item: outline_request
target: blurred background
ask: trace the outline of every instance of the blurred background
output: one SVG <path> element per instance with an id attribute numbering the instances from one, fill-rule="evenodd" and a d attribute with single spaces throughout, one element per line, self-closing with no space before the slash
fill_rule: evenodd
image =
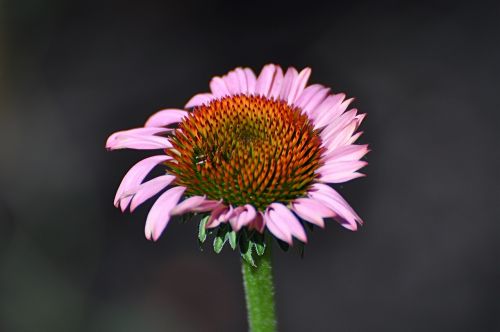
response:
<path id="1" fill-rule="evenodd" d="M 203 252 L 198 249 L 195 224 L 173 221 L 157 244 L 145 240 L 142 230 L 150 202 L 133 213 L 123 214 L 112 205 L 115 190 L 129 167 L 148 154 L 135 151 L 106 152 L 103 145 L 108 135 L 118 130 L 140 126 L 150 114 L 164 107 L 182 107 L 193 94 L 208 90 L 208 79 L 241 65 L 258 70 L 267 62 L 313 68 L 312 81 L 356 97 L 354 106 L 367 113 L 360 142 L 372 145 L 365 178 L 337 187 L 367 223 L 355 234 L 333 223 L 311 235 L 303 260 L 298 253 L 275 250 L 275 275 L 280 331 L 500 331 L 500 225 L 499 221 L 500 113 L 499 107 L 500 9 L 498 2 L 467 2 L 447 1 L 400 3 L 395 1 L 289 2 L 181 1 L 1 0 L 0 11 L 0 331 L 146 331 L 245 331 L 247 325 L 238 254 L 226 249 L 216 256 L 208 244 Z"/>

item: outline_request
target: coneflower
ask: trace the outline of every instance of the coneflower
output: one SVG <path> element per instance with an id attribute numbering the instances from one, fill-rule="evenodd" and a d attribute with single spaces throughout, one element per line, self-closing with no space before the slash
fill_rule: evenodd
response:
<path id="1" fill-rule="evenodd" d="M 144 159 L 133 166 L 125 176 L 117 191 L 114 203 L 124 211 L 129 207 L 131 211 L 150 198 L 163 191 L 150 210 L 146 221 L 145 234 L 148 239 L 158 240 L 172 216 L 186 214 L 201 215 L 200 240 L 204 242 L 207 228 L 217 234 L 214 244 L 217 253 L 227 240 L 234 249 L 239 241 L 243 257 L 250 265 L 257 265 L 251 253 L 256 252 L 258 258 L 265 266 L 266 229 L 277 239 L 291 245 L 294 237 L 303 243 L 308 242 L 303 222 L 323 227 L 326 218 L 334 219 L 347 229 L 356 230 L 362 220 L 338 192 L 328 184 L 342 183 L 364 175 L 357 171 L 368 164 L 360 159 L 369 151 L 368 146 L 354 144 L 361 134 L 357 130 L 365 115 L 354 109 L 346 110 L 353 99 L 346 99 L 344 94 L 332 94 L 330 89 L 318 84 L 307 85 L 311 71 L 308 67 L 299 73 L 293 66 L 285 72 L 278 65 L 271 64 L 264 66 L 258 78 L 249 68 L 238 68 L 221 77 L 214 77 L 210 83 L 211 93 L 196 94 L 183 109 L 166 109 L 153 114 L 142 127 L 113 133 L 107 140 L 106 147 L 111 150 L 120 149 L 161 150 L 160 154 Z M 158 165 L 164 168 L 165 174 L 144 182 L 151 170 Z M 246 282 L 251 281 L 252 268 L 247 266 Z M 251 319 L 252 329 L 257 328 Z"/>

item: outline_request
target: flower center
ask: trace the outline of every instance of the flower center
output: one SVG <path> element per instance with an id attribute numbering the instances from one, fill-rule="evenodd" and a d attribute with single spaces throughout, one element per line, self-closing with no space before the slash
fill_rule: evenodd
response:
<path id="1" fill-rule="evenodd" d="M 321 164 L 321 139 L 308 117 L 298 108 L 290 106 L 285 102 L 258 96 L 236 95 L 212 101 L 210 104 L 197 107 L 181 122 L 171 138 L 173 148 L 165 152 L 174 159 L 166 163 L 171 173 L 175 174 L 177 184 L 186 186 L 186 196 L 205 195 L 211 199 L 222 200 L 227 204 L 238 206 L 249 204 L 262 211 L 273 202 L 287 203 L 294 199 L 305 195 L 316 176 L 315 171 Z"/>

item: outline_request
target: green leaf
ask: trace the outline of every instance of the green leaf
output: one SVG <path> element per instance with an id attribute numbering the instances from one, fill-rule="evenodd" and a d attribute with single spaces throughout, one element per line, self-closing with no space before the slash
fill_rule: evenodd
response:
<path id="1" fill-rule="evenodd" d="M 221 225 L 218 230 L 216 235 L 214 239 L 214 250 L 218 255 L 222 250 L 222 249 L 227 241 L 228 239 L 226 235 L 228 233 L 228 229 L 226 226 L 228 225 Z"/>
<path id="2" fill-rule="evenodd" d="M 218 255 L 221 252 L 224 245 L 226 241 L 222 238 L 218 236 L 216 236 L 214 240 L 214 250 Z"/>
<path id="3" fill-rule="evenodd" d="M 199 226 L 198 237 L 200 243 L 204 243 L 207 237 L 207 232 L 205 227 L 207 222 L 209 218 L 209 216 L 208 215 L 201 219 Z"/>
<path id="4" fill-rule="evenodd" d="M 261 256 L 264 254 L 266 247 L 265 237 L 264 234 L 262 234 L 255 232 L 252 237 L 252 240 L 251 240 L 254 244 L 254 248 L 256 253 L 260 256 Z"/>
<path id="5" fill-rule="evenodd" d="M 258 255 L 261 256 L 264 254 L 266 247 L 265 243 L 256 243 L 258 242 L 254 243 L 255 250 Z"/>
<path id="6" fill-rule="evenodd" d="M 256 267 L 256 265 L 252 255 L 252 251 L 253 243 L 250 243 L 248 246 L 248 250 L 245 252 L 241 252 L 241 255 L 244 260 L 253 266 Z"/>
<path id="7" fill-rule="evenodd" d="M 237 236 L 235 231 L 231 231 L 227 233 L 226 234 L 226 240 L 230 242 L 229 243 L 232 249 L 235 250 L 237 245 Z"/>
<path id="8" fill-rule="evenodd" d="M 241 229 L 239 233 L 239 241 L 240 253 L 243 259 L 251 265 L 255 267 L 256 266 L 255 262 L 253 258 L 253 253 L 255 246 L 251 239 L 251 238 L 253 234 L 249 235 L 247 229 Z"/>

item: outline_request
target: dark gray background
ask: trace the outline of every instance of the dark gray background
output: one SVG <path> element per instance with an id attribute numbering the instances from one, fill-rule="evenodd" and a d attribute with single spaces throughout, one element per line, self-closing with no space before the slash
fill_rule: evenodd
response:
<path id="1" fill-rule="evenodd" d="M 111 205 L 115 191 L 127 168 L 147 154 L 134 151 L 105 152 L 104 141 L 111 132 L 141 125 L 149 114 L 164 107 L 181 107 L 195 93 L 207 90 L 210 77 L 242 64 L 257 69 L 267 62 L 313 68 L 312 82 L 323 83 L 356 98 L 355 106 L 368 114 L 361 142 L 371 144 L 366 177 L 338 187 L 367 223 L 359 232 L 351 233 L 333 223 L 311 234 L 304 260 L 295 253 L 275 252 L 275 273 L 280 330 L 286 331 L 500 331 L 499 150 L 500 7 L 492 2 L 459 3 L 455 1 L 426 3 L 368 2 L 286 3 L 215 1 L 113 1 L 14 0 L 1 2 L 0 59 L 0 331 L 244 331 L 246 322 L 238 255 L 228 250 L 219 255 L 197 249 L 195 225 L 172 222 L 158 243 L 147 242 L 142 232 L 149 203 L 133 214 L 122 214 Z"/>

